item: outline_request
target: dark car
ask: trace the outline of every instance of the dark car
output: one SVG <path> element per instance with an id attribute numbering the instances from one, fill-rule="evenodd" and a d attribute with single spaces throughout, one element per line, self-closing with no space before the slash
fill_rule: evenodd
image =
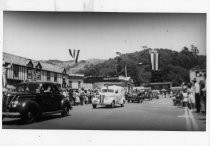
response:
<path id="1" fill-rule="evenodd" d="M 143 96 L 143 100 L 144 99 L 152 100 L 153 98 L 153 96 L 151 92 L 145 92 Z"/>
<path id="2" fill-rule="evenodd" d="M 16 92 L 9 94 L 4 98 L 3 105 L 3 109 L 2 114 L 3 118 L 6 117 L 11 118 L 16 117 L 20 118 L 25 122 L 31 122 L 35 121 L 36 118 L 42 115 L 61 113 L 62 116 L 66 116 L 69 114 L 69 110 L 72 108 L 68 99 L 61 94 L 56 84 L 47 82 L 27 82 L 25 83 L 20 83 L 16 88 Z"/>
<path id="3" fill-rule="evenodd" d="M 127 101 L 130 102 L 135 102 L 142 103 L 143 101 L 143 97 L 141 93 L 139 92 L 135 92 L 131 94 L 128 95 L 130 96 L 127 96 Z"/>

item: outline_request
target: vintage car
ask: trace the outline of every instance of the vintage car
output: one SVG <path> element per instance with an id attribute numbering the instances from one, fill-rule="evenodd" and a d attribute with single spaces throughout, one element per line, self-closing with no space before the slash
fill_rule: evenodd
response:
<path id="1" fill-rule="evenodd" d="M 153 96 L 151 92 L 144 92 L 142 96 L 143 96 L 143 100 L 144 99 L 152 100 L 153 98 Z"/>
<path id="2" fill-rule="evenodd" d="M 134 92 L 128 95 L 130 96 L 127 97 L 127 101 L 130 102 L 135 102 L 142 103 L 143 101 L 143 95 L 141 94 L 144 94 L 137 91 L 135 92 Z"/>
<path id="3" fill-rule="evenodd" d="M 159 94 L 160 94 L 158 90 L 152 90 L 152 94 L 151 92 L 153 98 L 159 99 Z"/>
<path id="4" fill-rule="evenodd" d="M 98 96 L 97 94 L 92 100 L 92 105 L 94 109 L 95 107 L 96 109 L 97 105 L 102 105 L 109 106 L 113 108 L 117 105 L 121 105 L 121 107 L 123 107 L 125 103 L 125 89 L 123 87 L 112 85 L 114 86 L 111 86 L 103 87 L 100 92 Z"/>
<path id="5" fill-rule="evenodd" d="M 69 114 L 69 110 L 72 108 L 68 99 L 63 96 L 60 92 L 56 84 L 48 82 L 24 82 L 26 83 L 21 83 L 17 85 L 16 90 L 17 91 L 10 94 L 4 96 L 3 104 L 3 108 L 2 115 L 4 119 L 4 117 L 13 118 L 20 118 L 25 122 L 30 123 L 35 121 L 39 116 L 44 115 L 50 114 L 61 113 L 62 116 L 66 116 Z"/>

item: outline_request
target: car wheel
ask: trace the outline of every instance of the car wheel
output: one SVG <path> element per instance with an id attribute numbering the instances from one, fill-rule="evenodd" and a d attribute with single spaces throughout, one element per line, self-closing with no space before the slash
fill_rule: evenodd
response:
<path id="1" fill-rule="evenodd" d="M 111 104 L 111 108 L 114 108 L 115 107 L 115 103 L 114 100 Z"/>
<path id="2" fill-rule="evenodd" d="M 64 116 L 62 117 L 67 116 L 69 115 L 69 111 L 70 109 L 68 105 L 64 105 L 66 106 L 64 107 L 62 113 L 61 111 L 61 116 Z"/>
<path id="3" fill-rule="evenodd" d="M 98 105 L 94 104 L 91 106 L 95 109 L 97 106 Z"/>
<path id="4" fill-rule="evenodd" d="M 123 99 L 123 104 L 121 104 L 121 107 L 124 107 L 125 101 Z"/>
<path id="5" fill-rule="evenodd" d="M 25 112 L 21 119 L 22 119 L 24 123 L 33 123 L 36 119 L 38 116 L 38 115 L 33 109 L 29 109 L 29 110 Z"/>

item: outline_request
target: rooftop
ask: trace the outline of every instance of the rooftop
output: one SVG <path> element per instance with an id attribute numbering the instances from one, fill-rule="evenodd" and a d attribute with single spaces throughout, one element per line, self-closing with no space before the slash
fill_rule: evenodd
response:
<path id="1" fill-rule="evenodd" d="M 29 58 L 22 57 L 15 55 L 3 52 L 3 58 L 6 63 L 11 63 L 17 65 L 23 66 L 27 66 L 30 62 L 34 65 L 32 66 L 35 67 L 38 65 L 41 65 L 41 69 L 44 70 L 54 72 L 61 73 L 65 72 L 65 68 L 55 65 L 53 65 L 48 63 L 42 62 L 44 61 L 39 61 L 28 59 Z"/>

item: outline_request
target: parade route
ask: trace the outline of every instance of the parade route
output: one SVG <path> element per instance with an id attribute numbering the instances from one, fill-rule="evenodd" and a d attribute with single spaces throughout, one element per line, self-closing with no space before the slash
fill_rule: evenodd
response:
<path id="1" fill-rule="evenodd" d="M 48 116 L 40 119 L 36 122 L 31 124 L 24 124 L 18 119 L 3 119 L 3 129 L 63 129 L 70 130 L 68 129 L 93 130 L 149 130 L 180 131 L 201 131 L 205 130 L 205 124 L 198 122 L 198 119 L 195 119 L 194 115 L 188 109 L 175 106 L 172 105 L 172 100 L 169 98 L 159 98 L 161 99 L 146 100 L 142 103 L 126 103 L 124 107 L 109 108 L 101 107 L 93 109 L 91 105 L 78 106 L 74 106 L 68 117 L 62 117 L 58 114 Z"/>

